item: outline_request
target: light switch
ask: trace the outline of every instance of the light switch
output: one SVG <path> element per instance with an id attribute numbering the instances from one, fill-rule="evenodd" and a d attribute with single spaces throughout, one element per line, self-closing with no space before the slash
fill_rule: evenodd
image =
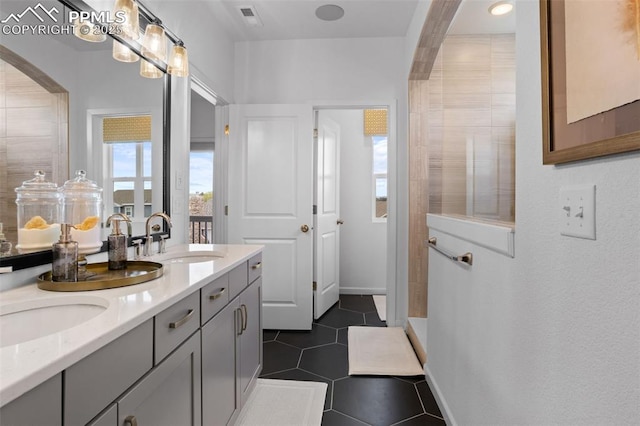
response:
<path id="1" fill-rule="evenodd" d="M 560 234 L 568 236 L 596 240 L 595 227 L 595 185 L 580 185 L 578 186 L 568 186 L 560 188 L 559 206 L 560 226 Z"/>

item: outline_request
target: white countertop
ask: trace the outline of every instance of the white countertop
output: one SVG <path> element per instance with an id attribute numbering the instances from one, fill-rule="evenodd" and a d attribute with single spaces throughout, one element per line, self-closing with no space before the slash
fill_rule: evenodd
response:
<path id="1" fill-rule="evenodd" d="M 163 277 L 141 284 L 105 290 L 74 292 L 52 292 L 39 289 L 35 283 L 21 287 L 0 293 L 0 313 L 19 303 L 24 308 L 40 306 L 43 302 L 80 300 L 107 307 L 104 311 L 92 318 L 73 327 L 38 338 L 13 345 L 0 347 L 0 406 L 4 405 L 60 372 L 149 319 L 181 299 L 199 289 L 261 251 L 263 247 L 256 245 L 192 245 L 176 245 L 168 249 L 168 253 L 195 251 L 199 252 L 208 251 L 218 252 L 225 255 L 207 262 L 164 264 Z M 26 333 L 31 328 L 43 326 L 41 324 L 21 324 Z M 157 255 L 143 260 L 159 261 Z"/>

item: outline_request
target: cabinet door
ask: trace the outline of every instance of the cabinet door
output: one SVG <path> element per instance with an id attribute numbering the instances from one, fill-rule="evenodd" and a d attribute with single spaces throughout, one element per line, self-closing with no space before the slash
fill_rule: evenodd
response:
<path id="1" fill-rule="evenodd" d="M 152 369 L 150 373 L 121 398 L 118 402 L 118 425 L 130 426 L 139 425 L 170 426 L 201 426 L 201 383 L 200 332 L 198 331 L 162 362 Z"/>
<path id="2" fill-rule="evenodd" d="M 239 302 L 236 298 L 202 328 L 202 396 L 203 424 L 209 426 L 225 426 L 239 408 L 240 401 L 236 398 L 236 367 L 235 363 L 236 345 L 236 334 L 239 329 Z"/>
<path id="3" fill-rule="evenodd" d="M 10 426 L 20 426 L 43 425 L 53 426 L 62 425 L 62 384 L 61 373 L 57 375 L 4 406 L 0 410 L 0 424 Z"/>
<path id="4" fill-rule="evenodd" d="M 242 405 L 246 401 L 262 369 L 262 300 L 261 296 L 262 278 L 260 277 L 243 292 L 240 296 L 240 310 L 242 317 L 242 328 L 239 337 L 240 346 L 239 355 L 239 380 Z"/>

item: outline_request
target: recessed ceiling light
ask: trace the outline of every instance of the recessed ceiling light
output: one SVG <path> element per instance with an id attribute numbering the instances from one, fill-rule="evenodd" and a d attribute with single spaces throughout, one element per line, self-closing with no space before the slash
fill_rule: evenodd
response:
<path id="1" fill-rule="evenodd" d="M 318 18 L 325 21 L 334 21 L 339 19 L 344 16 L 344 9 L 339 6 L 331 4 L 326 4 L 328 5 L 323 5 L 317 8 L 315 13 Z"/>
<path id="2" fill-rule="evenodd" d="M 493 4 L 489 7 L 489 13 L 490 13 L 495 16 L 503 15 L 508 13 L 512 11 L 513 9 L 513 5 L 511 2 L 507 1 L 500 1 Z"/>

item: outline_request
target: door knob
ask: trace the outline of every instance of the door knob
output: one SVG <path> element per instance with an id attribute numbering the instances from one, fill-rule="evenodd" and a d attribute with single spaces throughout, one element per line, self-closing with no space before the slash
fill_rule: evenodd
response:
<path id="1" fill-rule="evenodd" d="M 300 227 L 301 231 L 305 233 L 309 231 L 309 226 L 305 224 Z"/>
<path id="2" fill-rule="evenodd" d="M 337 220 L 337 225 L 341 225 L 344 224 L 344 221 L 340 219 Z"/>

